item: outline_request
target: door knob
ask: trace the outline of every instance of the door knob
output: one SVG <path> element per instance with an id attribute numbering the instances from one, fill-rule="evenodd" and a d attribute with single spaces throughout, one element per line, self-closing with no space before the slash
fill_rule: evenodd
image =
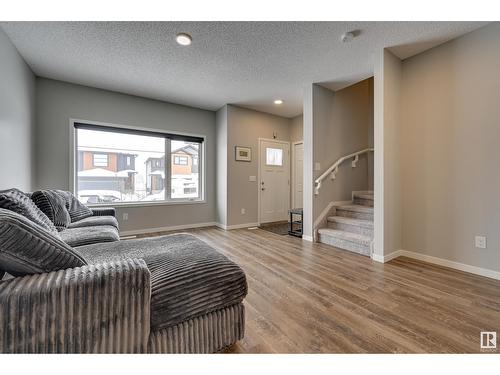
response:
<path id="1" fill-rule="evenodd" d="M 263 187 L 260 189 L 263 191 L 266 189 Z"/>

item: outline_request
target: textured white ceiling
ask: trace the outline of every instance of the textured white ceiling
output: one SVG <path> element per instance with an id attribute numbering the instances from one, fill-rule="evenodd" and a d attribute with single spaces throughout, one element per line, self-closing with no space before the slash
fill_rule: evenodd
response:
<path id="1" fill-rule="evenodd" d="M 302 113 L 302 90 L 304 85 L 314 82 L 333 89 L 340 88 L 373 75 L 373 52 L 386 46 L 403 59 L 482 26 L 485 22 L 2 22 L 0 24 L 36 75 L 44 77 L 207 109 L 215 110 L 228 103 L 288 117 Z M 175 36 L 179 31 L 192 34 L 193 44 L 187 48 L 176 45 Z M 356 30 L 357 37 L 350 43 L 341 43 L 340 37 L 344 32 Z M 272 103 L 275 98 L 283 98 L 284 104 L 278 107 Z"/>

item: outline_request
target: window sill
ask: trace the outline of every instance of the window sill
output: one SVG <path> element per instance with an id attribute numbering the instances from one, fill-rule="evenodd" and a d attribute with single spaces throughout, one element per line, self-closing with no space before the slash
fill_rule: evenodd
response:
<path id="1" fill-rule="evenodd" d="M 203 204 L 207 203 L 206 200 L 181 200 L 177 201 L 163 201 L 141 202 L 129 202 L 111 203 L 89 204 L 85 204 L 90 208 L 94 208 L 111 207 L 115 208 L 128 207 L 144 207 L 159 206 L 182 205 Z"/>

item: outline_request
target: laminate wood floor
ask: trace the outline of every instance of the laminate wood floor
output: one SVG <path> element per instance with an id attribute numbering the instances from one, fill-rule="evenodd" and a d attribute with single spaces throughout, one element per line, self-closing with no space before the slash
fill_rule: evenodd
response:
<path id="1" fill-rule="evenodd" d="M 376 263 L 369 258 L 321 244 L 308 242 L 289 236 L 282 236 L 258 229 L 254 230 L 246 229 L 227 231 L 216 228 L 186 230 L 209 244 L 241 266 L 247 275 L 249 292 L 244 302 L 246 309 L 246 329 L 245 338 L 226 351 L 234 353 L 453 353 L 480 352 L 480 331 L 497 331 L 500 336 L 500 281 L 482 277 L 406 258 L 397 258 L 386 264 Z"/>

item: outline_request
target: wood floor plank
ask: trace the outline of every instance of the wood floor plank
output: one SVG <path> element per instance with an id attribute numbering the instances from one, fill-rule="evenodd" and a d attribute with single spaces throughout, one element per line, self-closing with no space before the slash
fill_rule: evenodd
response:
<path id="1" fill-rule="evenodd" d="M 400 257 L 385 264 L 374 262 L 369 258 L 322 244 L 312 243 L 290 236 L 281 236 L 267 231 L 242 229 L 227 231 L 216 228 L 200 228 L 187 231 L 209 244 L 241 266 L 246 273 L 250 291 L 244 302 L 246 309 L 246 327 L 245 338 L 228 349 L 227 353 L 457 353 L 480 352 L 480 331 L 500 331 L 500 281 L 494 280 L 407 258 Z"/>

